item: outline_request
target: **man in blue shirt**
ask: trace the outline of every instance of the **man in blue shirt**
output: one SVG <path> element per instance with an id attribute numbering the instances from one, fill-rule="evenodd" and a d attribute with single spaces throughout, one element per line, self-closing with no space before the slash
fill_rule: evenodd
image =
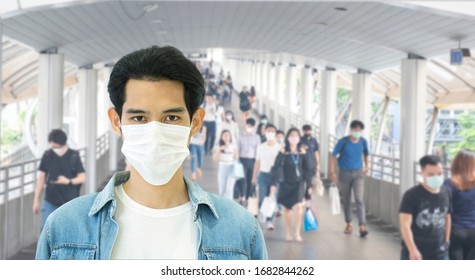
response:
<path id="1" fill-rule="evenodd" d="M 182 165 L 189 152 L 188 146 L 192 137 L 197 134 L 203 125 L 205 111 L 201 106 L 205 92 L 203 79 L 197 68 L 177 48 L 152 46 L 126 55 L 117 62 L 112 70 L 108 86 L 110 98 L 114 106 L 108 110 L 112 128 L 117 135 L 123 138 L 122 152 L 131 166 L 130 172 L 117 172 L 101 192 L 83 196 L 66 203 L 49 216 L 38 242 L 36 259 L 267 259 L 267 254 L 262 231 L 256 219 L 242 207 L 232 201 L 207 192 L 183 175 Z"/>
<path id="2" fill-rule="evenodd" d="M 355 120 L 350 124 L 351 134 L 339 140 L 334 149 L 330 162 L 330 176 L 333 183 L 338 183 L 342 195 L 344 208 L 345 221 L 347 225 L 345 229 L 345 234 L 352 234 L 352 228 L 351 193 L 353 191 L 357 208 L 359 223 L 360 237 L 365 237 L 369 234 L 366 225 L 365 208 L 363 200 L 364 186 L 364 178 L 368 171 L 368 160 L 369 150 L 367 140 L 360 135 L 364 129 L 364 125 L 361 121 Z M 338 161 L 339 173 L 337 178 L 335 171 L 335 162 Z"/>

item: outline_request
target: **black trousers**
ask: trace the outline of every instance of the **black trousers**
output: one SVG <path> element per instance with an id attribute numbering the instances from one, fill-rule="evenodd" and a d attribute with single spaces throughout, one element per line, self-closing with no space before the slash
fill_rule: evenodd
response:
<path id="1" fill-rule="evenodd" d="M 216 122 L 214 121 L 204 121 L 204 125 L 206 128 L 206 134 L 205 149 L 205 153 L 208 154 L 211 152 L 214 146 L 216 135 Z"/>
<path id="2" fill-rule="evenodd" d="M 245 176 L 245 178 L 241 179 L 236 182 L 236 187 L 238 188 L 239 192 L 239 197 L 245 197 L 246 201 L 251 195 L 252 197 L 255 191 L 255 187 L 252 183 L 253 171 L 254 167 L 255 159 L 245 158 L 240 158 L 240 162 L 241 162 L 244 168 Z"/>
<path id="3" fill-rule="evenodd" d="M 312 188 L 312 181 L 313 179 L 316 175 L 316 167 L 310 170 L 306 170 L 304 175 L 305 177 L 304 181 L 305 183 L 305 199 L 307 200 L 311 200 L 311 195 L 308 194 L 308 190 Z"/>
<path id="4" fill-rule="evenodd" d="M 449 251 L 449 256 L 451 260 L 475 260 L 475 229 L 470 228 L 466 228 L 452 227 L 451 234 L 451 239 Z"/>

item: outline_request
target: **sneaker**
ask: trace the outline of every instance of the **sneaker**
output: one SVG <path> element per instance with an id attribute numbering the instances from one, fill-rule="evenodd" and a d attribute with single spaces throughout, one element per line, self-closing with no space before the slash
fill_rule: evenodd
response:
<path id="1" fill-rule="evenodd" d="M 267 229 L 270 230 L 274 230 L 275 227 L 274 226 L 272 222 L 269 221 L 265 224 L 267 225 Z"/>

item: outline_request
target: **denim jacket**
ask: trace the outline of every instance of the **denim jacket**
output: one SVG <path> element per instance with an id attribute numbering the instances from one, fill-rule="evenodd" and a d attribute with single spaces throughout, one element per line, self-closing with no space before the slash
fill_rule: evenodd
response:
<path id="1" fill-rule="evenodd" d="M 126 182 L 129 178 L 130 172 L 117 172 L 101 192 L 79 197 L 65 204 L 52 213 L 48 218 L 39 239 L 37 248 L 36 259 L 110 259 L 112 250 L 118 234 L 118 225 L 114 218 L 116 203 L 114 188 Z M 194 221 L 198 228 L 199 239 L 198 259 L 232 260 L 237 259 L 267 259 L 267 253 L 262 231 L 256 219 L 237 203 L 204 191 L 196 184 L 185 177 L 189 198 L 194 210 Z"/>

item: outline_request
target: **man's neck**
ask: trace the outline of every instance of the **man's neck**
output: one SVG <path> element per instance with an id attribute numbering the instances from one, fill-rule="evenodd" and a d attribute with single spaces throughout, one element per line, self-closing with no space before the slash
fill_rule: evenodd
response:
<path id="1" fill-rule="evenodd" d="M 147 207 L 157 209 L 163 209 L 172 208 L 187 203 L 189 199 L 187 188 L 183 176 L 182 170 L 180 167 L 172 178 L 167 184 L 160 186 L 154 186 L 145 181 L 132 165 L 129 180 L 124 185 L 124 190 L 131 199 L 140 204 Z"/>
<path id="2" fill-rule="evenodd" d="M 360 138 L 356 138 L 351 135 L 350 136 L 350 140 L 354 143 L 360 142 L 359 141 Z"/>

